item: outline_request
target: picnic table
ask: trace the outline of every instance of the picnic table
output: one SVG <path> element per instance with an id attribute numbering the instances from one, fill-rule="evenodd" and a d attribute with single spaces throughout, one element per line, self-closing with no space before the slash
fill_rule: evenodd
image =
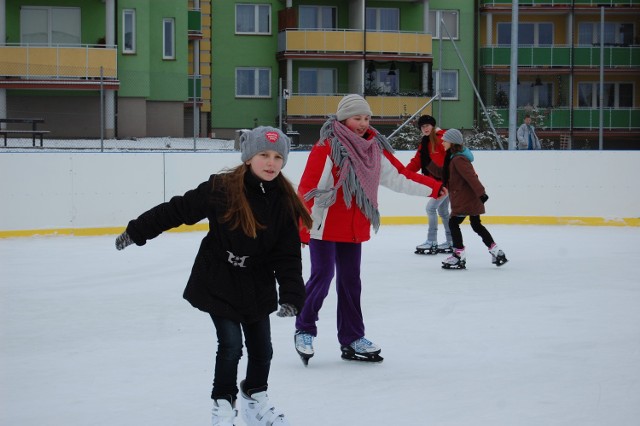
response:
<path id="1" fill-rule="evenodd" d="M 35 148 L 36 144 L 36 137 L 38 136 L 40 140 L 40 146 L 43 147 L 43 135 L 50 132 L 46 130 L 37 129 L 37 125 L 46 121 L 42 118 L 0 118 L 0 135 L 4 135 L 4 146 L 7 147 L 7 139 L 8 135 L 32 135 L 33 145 Z M 8 129 L 3 127 L 2 124 L 31 124 L 31 130 Z"/>

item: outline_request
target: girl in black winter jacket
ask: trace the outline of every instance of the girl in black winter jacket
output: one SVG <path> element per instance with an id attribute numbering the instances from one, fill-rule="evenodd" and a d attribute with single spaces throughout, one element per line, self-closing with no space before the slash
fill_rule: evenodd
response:
<path id="1" fill-rule="evenodd" d="M 266 393 L 272 353 L 269 315 L 280 306 L 277 316 L 295 316 L 302 308 L 305 298 L 298 223 L 311 227 L 311 218 L 291 184 L 280 172 L 286 163 L 291 142 L 280 130 L 269 127 L 259 127 L 241 136 L 242 165 L 212 176 L 198 187 L 157 206 L 129 222 L 126 231 L 116 239 L 116 249 L 121 250 L 133 243 L 140 246 L 167 230 L 184 224 L 191 225 L 208 218 L 209 231 L 202 241 L 184 292 L 184 298 L 197 308 L 210 314 L 217 332 L 218 344 L 212 394 L 213 404 L 212 425 L 232 424 L 238 411 L 234 408 L 239 391 L 237 381 L 238 364 L 242 354 L 243 332 L 248 355 L 246 378 L 239 384 L 243 402 L 242 412 L 248 425 L 260 424 L 289 425 L 287 419 L 270 404 Z"/>

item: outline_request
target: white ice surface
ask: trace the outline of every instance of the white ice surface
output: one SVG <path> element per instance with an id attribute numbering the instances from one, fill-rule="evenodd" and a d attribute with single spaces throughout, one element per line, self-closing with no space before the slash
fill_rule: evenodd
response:
<path id="1" fill-rule="evenodd" d="M 410 226 L 384 226 L 363 248 L 363 306 L 368 338 L 382 346 L 383 364 L 371 365 L 340 360 L 335 324 L 335 291 L 331 292 L 321 313 L 315 356 L 305 369 L 293 348 L 294 319 L 272 316 L 274 353 L 269 390 L 270 398 L 295 426 L 345 425 L 506 426 L 635 426 L 640 425 L 640 229 L 631 227 L 525 226 L 487 226 L 511 261 L 499 269 L 492 265 L 485 247 L 467 224 L 462 227 L 468 250 L 468 270 L 447 272 L 439 267 L 444 256 L 413 255 L 413 247 L 425 239 L 426 226 Z M 212 321 L 181 298 L 202 233 L 167 233 L 141 247 L 130 247 L 121 253 L 114 249 L 114 236 L 86 237 L 37 237 L 0 239 L 0 424 L 10 426 L 144 426 L 210 425 L 210 396 L 216 342 Z M 303 253 L 305 276 L 309 273 L 307 249 Z M 239 370 L 244 373 L 244 357 Z"/>

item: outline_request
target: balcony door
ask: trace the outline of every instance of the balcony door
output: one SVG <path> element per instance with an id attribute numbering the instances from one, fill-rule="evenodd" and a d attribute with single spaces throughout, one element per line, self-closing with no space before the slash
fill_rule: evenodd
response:
<path id="1" fill-rule="evenodd" d="M 56 7 L 22 6 L 20 12 L 21 44 L 33 44 L 50 46 L 53 45 L 77 45 L 81 44 L 81 12 L 80 8 L 74 7 Z"/>

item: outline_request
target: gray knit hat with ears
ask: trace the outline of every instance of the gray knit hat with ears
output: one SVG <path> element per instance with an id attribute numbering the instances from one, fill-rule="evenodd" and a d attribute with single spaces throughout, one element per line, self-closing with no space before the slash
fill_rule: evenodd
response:
<path id="1" fill-rule="evenodd" d="M 464 138 L 462 134 L 459 130 L 455 129 L 448 129 L 444 134 L 442 138 L 442 140 L 450 143 L 464 146 Z"/>
<path id="2" fill-rule="evenodd" d="M 339 102 L 336 115 L 337 121 L 342 121 L 357 115 L 367 115 L 371 116 L 373 115 L 370 107 L 367 101 L 362 96 L 355 94 L 350 94 L 343 97 Z"/>
<path id="3" fill-rule="evenodd" d="M 261 126 L 252 130 L 243 132 L 240 138 L 241 161 L 245 162 L 249 160 L 258 153 L 263 151 L 272 150 L 278 152 L 283 158 L 283 167 L 286 165 L 291 143 L 290 139 L 280 130 L 276 128 L 265 126 Z"/>

